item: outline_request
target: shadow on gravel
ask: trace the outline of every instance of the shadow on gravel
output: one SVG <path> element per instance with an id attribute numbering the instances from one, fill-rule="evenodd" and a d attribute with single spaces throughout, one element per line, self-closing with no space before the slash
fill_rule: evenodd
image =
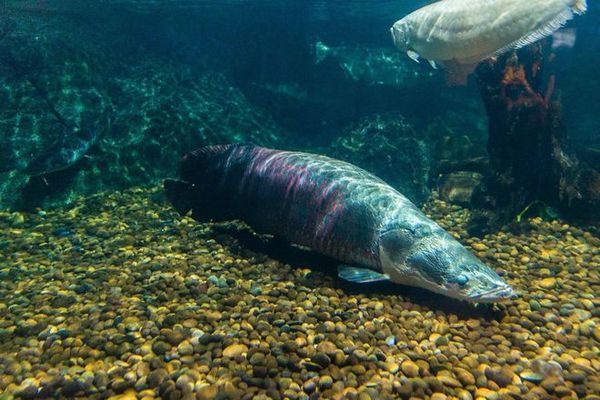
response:
<path id="1" fill-rule="evenodd" d="M 333 279 L 333 287 L 341 289 L 349 295 L 359 294 L 370 295 L 392 295 L 403 296 L 399 301 L 418 304 L 436 311 L 441 311 L 447 314 L 456 314 L 460 319 L 479 318 L 490 320 L 500 320 L 505 314 L 505 306 L 501 305 L 485 304 L 476 305 L 446 297 L 423 289 L 386 282 L 363 284 L 357 284 L 341 280 L 337 276 L 337 267 L 341 263 L 336 260 L 290 244 L 284 240 L 264 235 L 260 235 L 238 223 L 223 223 L 213 225 L 213 231 L 216 235 L 216 240 L 219 241 L 219 235 L 226 235 L 237 241 L 242 248 L 267 255 L 276 260 L 296 268 L 304 268 L 308 266 L 312 271 L 305 279 L 298 283 L 311 288 L 318 288 L 321 284 L 326 285 L 328 280 L 324 279 L 327 275 Z"/>

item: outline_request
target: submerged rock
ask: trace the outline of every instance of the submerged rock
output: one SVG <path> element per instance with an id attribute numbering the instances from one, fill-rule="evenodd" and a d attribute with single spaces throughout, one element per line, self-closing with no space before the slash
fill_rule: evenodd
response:
<path id="1" fill-rule="evenodd" d="M 430 194 L 429 183 L 432 166 L 431 150 L 427 142 L 418 136 L 413 127 L 401 115 L 387 114 L 367 117 L 346 129 L 343 135 L 333 142 L 328 152 L 331 156 L 354 164 L 376 175 L 398 190 L 412 201 L 418 204 L 424 202 Z"/>
<path id="2" fill-rule="evenodd" d="M 483 175 L 477 172 L 463 171 L 459 171 L 444 175 L 440 179 L 438 185 L 440 198 L 450 203 L 467 207 L 470 206 L 475 192 L 482 181 Z"/>
<path id="3" fill-rule="evenodd" d="M 25 18 L 17 16 L 10 19 L 14 28 L 4 34 L 0 29 L 0 101 L 5 106 L 0 109 L 0 159 L 0 207 L 32 208 L 70 203 L 78 196 L 95 193 L 101 190 L 123 188 L 136 184 L 152 182 L 172 173 L 170 160 L 177 159 L 186 151 L 204 144 L 241 141 L 274 146 L 280 145 L 287 137 L 268 114 L 249 102 L 241 91 L 221 73 L 193 71 L 185 65 L 162 60 L 148 54 L 123 56 L 99 41 L 79 40 L 77 27 L 63 21 L 56 15 L 40 16 L 34 13 Z M 65 42 L 75 43 L 79 46 L 65 46 Z"/>

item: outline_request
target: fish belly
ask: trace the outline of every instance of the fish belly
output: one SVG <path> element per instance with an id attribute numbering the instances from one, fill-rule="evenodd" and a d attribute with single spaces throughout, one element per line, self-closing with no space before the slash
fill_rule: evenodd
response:
<path id="1" fill-rule="evenodd" d="M 455 60 L 462 63 L 474 63 L 509 49 L 523 46 L 550 34 L 573 16 L 569 0 L 443 0 L 420 9 L 406 17 L 413 28 L 411 36 L 411 48 L 425 58 L 438 61 Z"/>

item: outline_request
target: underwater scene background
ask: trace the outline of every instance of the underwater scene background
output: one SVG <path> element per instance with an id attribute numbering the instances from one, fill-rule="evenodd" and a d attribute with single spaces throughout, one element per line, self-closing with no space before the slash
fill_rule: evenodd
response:
<path id="1" fill-rule="evenodd" d="M 600 6 L 596 2 L 560 30 L 533 45 L 481 63 L 465 85 L 449 85 L 444 70 L 415 62 L 393 46 L 388 28 L 396 21 L 427 1 L 378 1 L 8 0 L 0 5 L 0 388 L 2 398 L 337 399 L 600 399 L 600 174 L 600 75 Z M 257 234 L 239 220 L 206 224 L 178 214 L 164 198 L 162 180 L 177 177 L 180 157 L 201 146 L 234 142 L 317 153 L 344 160 L 370 171 L 400 191 L 515 288 L 520 296 L 498 304 L 473 305 L 414 288 L 385 283 L 353 284 L 337 278 L 337 262 Z"/>

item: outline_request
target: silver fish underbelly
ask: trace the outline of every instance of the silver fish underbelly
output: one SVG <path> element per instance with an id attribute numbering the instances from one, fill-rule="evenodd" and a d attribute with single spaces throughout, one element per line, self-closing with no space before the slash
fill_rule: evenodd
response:
<path id="1" fill-rule="evenodd" d="M 414 59 L 421 57 L 431 61 L 454 61 L 464 64 L 471 64 L 501 53 L 527 45 L 551 34 L 562 26 L 576 14 L 584 13 L 587 7 L 586 0 L 443 0 L 417 10 L 395 23 L 391 29 L 395 45 L 406 52 Z"/>

